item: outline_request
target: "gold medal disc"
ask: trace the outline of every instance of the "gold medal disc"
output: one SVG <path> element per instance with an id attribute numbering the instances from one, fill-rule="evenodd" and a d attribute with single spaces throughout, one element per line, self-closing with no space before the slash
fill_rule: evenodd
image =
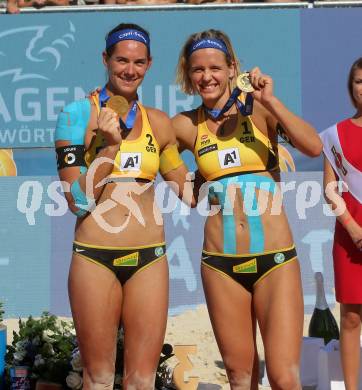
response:
<path id="1" fill-rule="evenodd" d="M 118 114 L 118 116 L 121 116 L 128 112 L 129 106 L 128 102 L 124 97 L 117 95 L 110 97 L 106 104 L 106 107 L 110 108 Z"/>
<path id="2" fill-rule="evenodd" d="M 248 93 L 253 92 L 254 90 L 253 86 L 251 84 L 249 77 L 249 73 L 242 73 L 237 77 L 236 84 L 239 89 L 243 92 Z"/>

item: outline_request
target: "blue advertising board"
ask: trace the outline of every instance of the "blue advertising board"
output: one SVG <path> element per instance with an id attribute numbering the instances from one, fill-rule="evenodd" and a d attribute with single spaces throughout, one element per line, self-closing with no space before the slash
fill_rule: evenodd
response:
<path id="1" fill-rule="evenodd" d="M 182 95 L 174 81 L 179 49 L 190 33 L 210 28 L 222 29 L 230 36 L 245 70 L 257 65 L 274 79 L 276 95 L 291 109 L 315 125 L 319 131 L 353 112 L 346 89 L 346 77 L 350 65 L 359 55 L 361 8 L 348 9 L 262 9 L 172 10 L 156 11 L 91 13 L 77 12 L 73 13 L 2 15 L 0 29 L 0 177 L 0 193 L 0 300 L 4 301 L 7 317 L 38 315 L 45 309 L 63 315 L 70 315 L 66 286 L 75 218 L 67 209 L 56 175 L 53 135 L 57 114 L 65 104 L 83 97 L 94 88 L 105 84 L 106 76 L 102 61 L 105 33 L 121 22 L 136 22 L 151 32 L 153 64 L 139 92 L 140 98 L 144 104 L 162 109 L 170 115 L 196 107 L 199 103 L 198 97 Z M 284 173 L 284 179 L 293 188 L 285 194 L 285 204 L 301 262 L 306 312 L 314 306 L 314 271 L 324 271 L 328 302 L 334 302 L 331 251 L 335 218 L 327 215 L 321 191 L 322 175 L 320 158 L 311 159 L 288 147 L 298 172 Z M 170 271 L 170 314 L 177 313 L 204 302 L 199 270 L 203 231 L 203 217 L 195 211 L 183 216 L 176 212 L 164 214 Z M 184 156 L 190 168 L 195 168 L 191 153 Z"/>

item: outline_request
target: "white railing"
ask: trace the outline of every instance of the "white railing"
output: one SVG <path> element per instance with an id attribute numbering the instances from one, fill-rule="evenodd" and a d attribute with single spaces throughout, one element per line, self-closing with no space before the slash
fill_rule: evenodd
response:
<path id="1" fill-rule="evenodd" d="M 168 10 L 172 11 L 179 10 L 196 10 L 205 9 L 209 10 L 232 9 L 262 9 L 271 8 L 275 9 L 282 8 L 305 8 L 358 7 L 362 7 L 362 0 L 350 1 L 340 0 L 338 1 L 323 1 L 305 2 L 307 1 L 295 2 L 265 3 L 234 3 L 214 4 L 210 3 L 194 5 L 195 4 L 182 4 L 156 5 L 101 5 L 97 4 L 93 5 L 55 6 L 50 6 L 39 9 L 37 9 L 30 7 L 21 8 L 21 13 L 41 13 L 74 12 L 91 12 L 134 11 L 134 12 L 141 11 Z M 0 13 L 5 13 L 5 8 L 0 9 Z"/>

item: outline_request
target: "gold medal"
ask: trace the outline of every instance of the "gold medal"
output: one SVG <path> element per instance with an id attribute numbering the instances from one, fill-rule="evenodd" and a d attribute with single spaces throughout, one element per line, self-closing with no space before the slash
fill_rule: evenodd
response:
<path id="1" fill-rule="evenodd" d="M 117 95 L 110 97 L 106 104 L 106 107 L 111 108 L 120 117 L 126 113 L 128 112 L 129 106 L 128 102 L 124 97 Z"/>
<path id="2" fill-rule="evenodd" d="M 249 93 L 254 91 L 253 85 L 252 87 L 249 77 L 249 73 L 245 72 L 246 73 L 242 73 L 237 77 L 236 84 L 237 86 L 242 92 Z"/>

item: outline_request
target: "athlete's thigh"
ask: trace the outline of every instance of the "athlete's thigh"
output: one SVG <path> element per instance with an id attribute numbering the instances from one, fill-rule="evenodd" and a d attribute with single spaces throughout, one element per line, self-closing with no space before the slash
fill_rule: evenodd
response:
<path id="1" fill-rule="evenodd" d="M 202 265 L 201 272 L 204 290 L 209 313 L 216 340 L 226 368 L 236 370 L 251 370 L 255 351 L 255 326 L 254 315 L 252 307 L 252 295 L 240 285 L 229 277 L 223 275 L 217 271 Z"/>
<path id="2" fill-rule="evenodd" d="M 122 321 L 125 333 L 124 337 L 125 347 L 124 361 L 127 372 L 144 368 L 147 372 L 150 368 L 156 368 L 158 363 L 164 339 L 167 321 L 168 301 L 168 268 L 166 256 L 143 269 L 139 271 L 128 280 L 124 286 L 124 296 L 122 314 Z"/>
<path id="3" fill-rule="evenodd" d="M 254 303 L 255 311 L 264 345 L 266 362 L 271 370 L 273 365 L 290 367 L 299 364 L 301 345 L 303 330 L 303 318 L 304 314 L 302 288 L 299 262 L 295 260 L 276 269 L 269 274 L 256 285 L 254 291 Z"/>
<path id="4" fill-rule="evenodd" d="M 69 275 L 68 285 L 70 302 L 78 340 L 83 358 L 86 364 L 91 367 L 98 362 L 112 362 L 115 357 L 115 347 L 117 332 L 119 326 L 122 301 L 122 292 L 120 284 L 113 273 L 102 266 L 73 254 Z"/>

